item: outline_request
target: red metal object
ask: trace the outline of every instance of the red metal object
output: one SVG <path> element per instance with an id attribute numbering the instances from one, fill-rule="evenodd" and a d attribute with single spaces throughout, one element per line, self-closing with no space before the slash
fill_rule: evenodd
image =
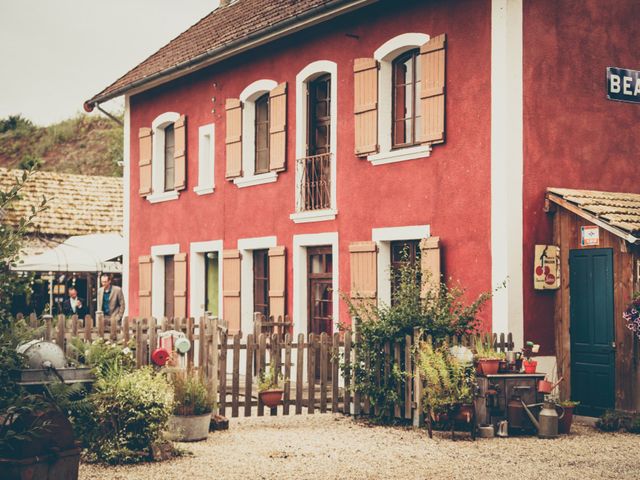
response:
<path id="1" fill-rule="evenodd" d="M 164 348 L 156 348 L 152 353 L 151 358 L 153 363 L 159 366 L 164 366 L 167 362 L 171 354 Z"/>

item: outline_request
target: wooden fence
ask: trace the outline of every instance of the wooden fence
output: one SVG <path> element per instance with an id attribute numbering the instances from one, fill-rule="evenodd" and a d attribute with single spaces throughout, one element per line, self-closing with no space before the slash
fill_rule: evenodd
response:
<path id="1" fill-rule="evenodd" d="M 230 336 L 223 322 L 215 318 L 155 319 L 131 319 L 126 316 L 118 326 L 114 322 L 107 326 L 99 313 L 94 320 L 89 315 L 85 319 L 45 316 L 41 322 L 33 314 L 28 321 L 32 327 L 44 327 L 44 339 L 56 342 L 73 358 L 70 338 L 80 338 L 87 343 L 99 338 L 133 345 L 137 367 L 151 364 L 150 356 L 162 331 L 175 330 L 182 331 L 191 342 L 192 347 L 186 355 L 185 365 L 202 373 L 217 402 L 218 414 L 234 417 L 265 414 L 265 408 L 258 396 L 257 379 L 259 374 L 273 362 L 282 376 L 284 393 L 281 406 L 269 409 L 269 415 L 331 412 L 358 415 L 378 415 L 382 413 L 418 425 L 422 423 L 421 399 L 423 385 L 415 369 L 414 348 L 421 340 L 431 341 L 430 337 L 423 338 L 417 329 L 400 341 L 386 343 L 377 362 L 377 381 L 379 386 L 388 385 L 391 369 L 396 365 L 408 373 L 395 385 L 397 402 L 391 407 L 393 411 L 381 412 L 380 407 L 354 388 L 353 362 L 358 358 L 359 333 L 344 332 L 331 335 L 298 334 L 295 338 L 290 333 L 261 333 L 265 326 L 279 326 L 292 324 L 287 318 L 267 321 L 256 316 L 256 329 L 244 338 L 241 332 Z M 502 351 L 513 350 L 512 335 L 494 335 L 453 337 L 446 340 L 449 344 L 473 345 L 478 338 Z"/>

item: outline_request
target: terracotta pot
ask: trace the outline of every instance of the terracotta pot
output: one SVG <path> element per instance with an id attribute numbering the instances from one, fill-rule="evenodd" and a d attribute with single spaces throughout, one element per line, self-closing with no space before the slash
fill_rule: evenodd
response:
<path id="1" fill-rule="evenodd" d="M 564 434 L 569 434 L 571 428 L 573 417 L 574 406 L 564 406 L 564 415 L 559 418 L 558 429 L 559 433 Z M 561 413 L 559 408 L 557 409 L 559 417 Z"/>
<path id="2" fill-rule="evenodd" d="M 478 361 L 481 370 L 483 375 L 494 375 L 498 373 L 499 369 L 500 359 L 482 359 Z"/>
<path id="3" fill-rule="evenodd" d="M 529 361 L 525 360 L 523 363 L 524 368 L 524 372 L 528 374 L 532 374 L 536 373 L 537 363 L 537 361 Z"/>
<path id="4" fill-rule="evenodd" d="M 266 390 L 259 393 L 259 397 L 261 402 L 265 405 L 270 408 L 275 408 L 281 403 L 283 394 L 283 389 L 274 389 L 272 390 Z"/>

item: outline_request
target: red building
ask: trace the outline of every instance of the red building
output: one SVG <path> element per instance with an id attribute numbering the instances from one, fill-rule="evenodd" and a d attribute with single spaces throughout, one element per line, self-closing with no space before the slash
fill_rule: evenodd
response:
<path id="1" fill-rule="evenodd" d="M 517 346 L 530 339 L 542 345 L 540 361 L 548 371 L 556 361 L 559 322 L 558 291 L 534 290 L 534 245 L 554 243 L 553 216 L 544 210 L 547 187 L 640 193 L 634 174 L 639 151 L 634 127 L 640 119 L 639 106 L 607 99 L 606 67 L 639 68 L 633 44 L 640 31 L 640 5 L 632 0 L 446 0 L 393 2 L 384 0 L 307 0 L 301 1 L 239 0 L 220 7 L 87 102 L 86 108 L 125 95 L 126 192 L 125 223 L 130 239 L 125 281 L 130 315 L 201 316 L 206 310 L 227 320 L 232 330 L 250 331 L 255 311 L 292 317 L 294 333 L 336 330 L 339 322 L 351 322 L 340 292 L 350 292 L 388 303 L 392 292 L 388 269 L 405 247 L 428 268 L 462 283 L 470 300 L 506 281 L 483 314 L 485 329 L 513 333 Z M 639 396 L 631 392 L 619 406 L 629 409 Z M 561 365 L 569 376 L 571 364 L 563 352 Z M 618 380 L 602 388 L 623 389 Z M 635 383 L 623 387 L 635 392 Z"/>

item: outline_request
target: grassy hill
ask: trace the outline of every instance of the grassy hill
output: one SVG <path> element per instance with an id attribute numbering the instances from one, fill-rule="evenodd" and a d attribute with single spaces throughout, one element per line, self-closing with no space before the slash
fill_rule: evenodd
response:
<path id="1" fill-rule="evenodd" d="M 75 117 L 46 127 L 35 126 L 32 122 L 18 115 L 0 119 L 0 166 L 10 168 L 23 168 L 35 162 L 39 162 L 42 170 L 89 175 L 122 176 L 122 168 L 118 164 L 123 159 L 123 128 L 112 120 L 101 116 L 80 114 Z"/>

